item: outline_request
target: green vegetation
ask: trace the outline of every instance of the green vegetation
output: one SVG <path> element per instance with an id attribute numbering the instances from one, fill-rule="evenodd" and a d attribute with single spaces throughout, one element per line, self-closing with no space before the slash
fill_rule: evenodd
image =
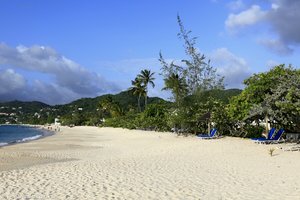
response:
<path id="1" fill-rule="evenodd" d="M 185 53 L 187 57 L 182 59 L 180 64 L 175 64 L 175 62 L 167 63 L 160 52 L 159 56 L 159 60 L 162 66 L 161 71 L 165 81 L 168 81 L 171 77 L 172 79 L 177 78 L 186 88 L 188 94 L 194 94 L 205 91 L 217 89 L 224 89 L 224 82 L 223 84 L 224 77 L 220 77 L 216 72 L 216 69 L 210 65 L 210 60 L 206 61 L 206 59 L 204 55 L 200 53 L 196 47 L 196 38 L 190 36 L 191 32 L 186 30 L 179 16 L 177 18 L 180 30 L 178 34 L 179 39 L 183 39 Z"/>
<path id="2" fill-rule="evenodd" d="M 187 94 L 188 93 L 187 86 L 183 77 L 179 77 L 179 75 L 177 74 L 171 73 L 169 76 L 164 79 L 165 85 L 166 86 L 162 89 L 165 90 L 171 90 L 171 91 L 173 95 L 173 99 L 174 99 L 177 106 L 179 107 L 183 99 Z"/>
<path id="3" fill-rule="evenodd" d="M 154 80 L 155 78 L 153 77 L 155 73 L 145 69 L 140 72 L 135 79 L 131 81 L 132 85 L 132 87 L 128 90 L 138 97 L 138 111 L 140 112 L 142 111 L 141 106 L 141 97 L 143 96 L 145 100 L 145 107 L 147 107 L 148 91 L 148 84 L 150 84 L 153 88 L 155 87 Z"/>
<path id="4" fill-rule="evenodd" d="M 11 102 L 4 103 L 0 103 L 0 123 L 3 124 L 7 122 L 14 123 L 25 123 L 32 124 L 53 122 L 55 117 L 55 110 L 52 111 L 50 106 L 46 104 L 39 102 L 34 101 L 32 102 L 11 101 Z M 54 114 L 49 114 L 52 113 Z"/>
<path id="5" fill-rule="evenodd" d="M 101 125 L 103 117 L 104 119 L 122 116 L 126 113 L 133 112 L 133 113 L 137 112 L 136 108 L 137 102 L 137 98 L 130 92 L 126 91 L 115 95 L 105 95 L 94 98 L 83 98 L 70 103 L 69 104 L 52 106 L 38 102 L 23 102 L 17 101 L 2 103 L 0 103 L 0 124 L 9 123 L 14 124 L 18 123 L 31 124 L 47 124 L 54 123 L 54 118 L 59 118 L 63 125 Z M 148 104 L 155 104 L 161 102 L 168 104 L 171 103 L 157 97 L 150 97 L 148 100 Z M 145 107 L 144 102 L 140 106 Z M 143 96 L 141 100 L 145 100 Z"/>
<path id="6" fill-rule="evenodd" d="M 154 130 L 159 131 L 167 131 L 171 130 L 167 123 L 168 111 L 171 106 L 170 102 L 161 101 L 153 104 L 149 104 L 145 110 L 141 113 L 132 111 L 132 110 L 122 116 L 111 118 L 106 119 L 102 126 L 119 127 L 131 129 Z"/>
<path id="7" fill-rule="evenodd" d="M 136 79 L 140 80 L 140 81 L 143 85 L 143 86 L 145 89 L 144 95 L 145 99 L 145 107 L 147 107 L 147 100 L 148 96 L 147 98 L 148 92 L 148 84 L 150 84 L 154 89 L 155 85 L 153 81 L 156 79 L 152 76 L 154 76 L 154 72 L 152 72 L 149 70 L 145 70 L 147 69 L 143 70 L 142 70 L 140 74 L 138 74 Z"/>
<path id="8" fill-rule="evenodd" d="M 138 104 L 138 111 L 141 112 L 141 102 L 140 100 L 142 96 L 145 96 L 146 92 L 145 88 L 142 84 L 140 79 L 136 78 L 134 78 L 136 79 L 131 81 L 132 83 L 132 87 L 128 90 L 133 94 L 137 96 L 138 96 L 138 102 L 137 100 Z"/>
<path id="9" fill-rule="evenodd" d="M 241 94 L 232 99 L 229 106 L 229 116 L 237 122 L 237 123 L 249 125 L 251 122 L 255 121 L 257 125 L 264 121 L 268 121 L 273 127 L 284 127 L 286 131 L 291 131 L 295 132 L 300 130 L 299 124 L 300 120 L 300 70 L 295 69 L 290 66 L 286 67 L 283 65 L 279 65 L 264 73 L 255 74 L 244 81 L 246 87 Z"/>
<path id="10" fill-rule="evenodd" d="M 194 134 L 206 132 L 213 127 L 218 129 L 218 134 L 242 137 L 259 137 L 264 130 L 264 123 L 271 123 L 272 127 L 283 128 L 287 131 L 300 132 L 300 71 L 290 66 L 279 65 L 266 72 L 252 75 L 244 81 L 245 90 L 234 89 L 224 90 L 224 77 L 219 76 L 216 70 L 205 57 L 196 47 L 196 38 L 190 36 L 191 32 L 186 30 L 179 16 L 177 17 L 180 30 L 178 34 L 179 39 L 183 40 L 186 57 L 182 59 L 179 63 L 175 61 L 168 63 L 160 51 L 159 58 L 161 65 L 161 74 L 165 84 L 163 89 L 172 92 L 171 102 L 157 97 L 148 97 L 148 85 L 154 87 L 154 72 L 144 69 L 131 81 L 132 85 L 128 90 L 114 95 L 109 94 L 93 98 L 83 98 L 68 104 L 52 106 L 37 102 L 23 102 L 15 101 L 7 103 L 0 103 L 0 123 L 23 123 L 38 124 L 53 123 L 55 118 L 59 118 L 63 125 L 89 125 L 119 127 L 131 129 L 137 129 L 163 131 L 174 131 L 178 133 Z"/>

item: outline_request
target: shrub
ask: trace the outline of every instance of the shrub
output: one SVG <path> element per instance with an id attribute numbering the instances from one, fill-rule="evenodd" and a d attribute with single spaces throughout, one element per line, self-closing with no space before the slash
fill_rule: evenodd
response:
<path id="1" fill-rule="evenodd" d="M 244 134 L 244 136 L 242 137 L 253 138 L 261 137 L 262 134 L 265 129 L 264 127 L 260 126 L 255 126 L 247 124 L 247 125 L 244 126 L 242 131 Z"/>

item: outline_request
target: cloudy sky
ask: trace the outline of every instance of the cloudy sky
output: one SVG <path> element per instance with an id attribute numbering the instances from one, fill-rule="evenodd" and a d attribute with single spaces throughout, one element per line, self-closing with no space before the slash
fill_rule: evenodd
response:
<path id="1" fill-rule="evenodd" d="M 242 81 L 252 74 L 266 71 L 278 64 L 291 64 L 298 69 L 300 65 L 299 55 L 300 35 L 300 0 L 188 0 L 153 0 L 149 1 L 133 0 L 113 0 L 109 1 L 99 0 L 25 0 L 0 0 L 0 101 L 19 100 L 29 101 L 33 100 L 42 101 L 49 104 L 63 104 L 82 97 L 93 97 L 108 93 L 117 93 L 130 87 L 131 80 L 143 69 L 149 69 L 156 73 L 156 87 L 150 90 L 150 96 L 168 97 L 168 93 L 162 92 L 163 82 L 159 74 L 161 66 L 158 61 L 158 55 L 160 50 L 168 61 L 180 60 L 185 57 L 182 42 L 176 37 L 179 29 L 175 16 L 179 13 L 187 29 L 192 30 L 193 36 L 198 36 L 197 45 L 198 49 L 210 59 L 220 74 L 225 75 L 226 88 L 243 88 Z"/>

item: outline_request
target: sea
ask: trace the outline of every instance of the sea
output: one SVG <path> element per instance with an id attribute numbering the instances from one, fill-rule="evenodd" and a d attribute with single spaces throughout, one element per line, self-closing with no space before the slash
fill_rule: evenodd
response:
<path id="1" fill-rule="evenodd" d="M 52 132 L 35 127 L 30 126 L 16 125 L 0 125 L 0 147 L 3 146 L 9 145 L 26 142 L 29 141 L 38 139 L 47 136 L 54 134 Z"/>

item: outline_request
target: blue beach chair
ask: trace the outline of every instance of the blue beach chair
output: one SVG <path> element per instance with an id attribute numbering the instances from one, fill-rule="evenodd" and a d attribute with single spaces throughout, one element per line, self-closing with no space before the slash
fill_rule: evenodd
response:
<path id="1" fill-rule="evenodd" d="M 262 140 L 255 141 L 258 143 L 263 144 L 272 144 L 279 143 L 282 135 L 283 135 L 284 131 L 284 129 L 280 129 L 277 133 L 275 133 L 274 137 L 270 139 Z"/>
<path id="2" fill-rule="evenodd" d="M 212 139 L 218 137 L 216 135 L 217 129 L 211 129 L 210 134 L 199 134 L 196 136 L 202 139 Z"/>
<path id="3" fill-rule="evenodd" d="M 262 137 L 260 138 L 251 138 L 251 140 L 257 141 L 261 141 L 268 140 L 272 139 L 272 138 L 274 134 L 276 129 L 274 128 L 272 128 L 271 130 L 270 128 L 267 138 Z"/>

